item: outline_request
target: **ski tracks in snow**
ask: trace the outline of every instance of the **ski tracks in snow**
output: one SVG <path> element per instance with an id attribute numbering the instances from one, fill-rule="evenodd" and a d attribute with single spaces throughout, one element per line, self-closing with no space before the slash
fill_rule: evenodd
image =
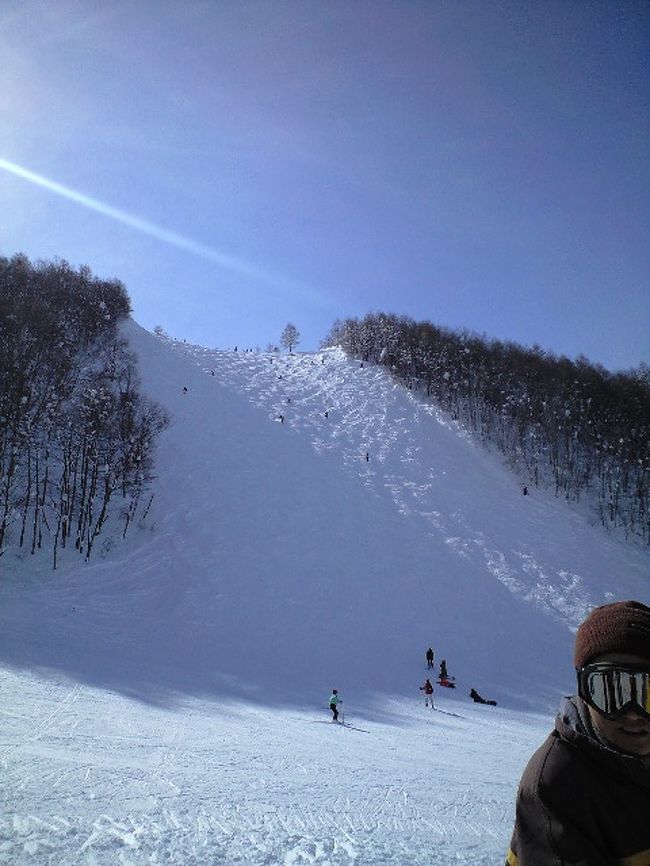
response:
<path id="1" fill-rule="evenodd" d="M 414 862 L 495 864 L 501 862 L 510 829 L 515 789 L 513 781 L 539 732 L 527 719 L 500 718 L 506 733 L 501 750 L 494 744 L 494 725 L 485 725 L 479 707 L 476 723 L 471 716 L 439 716 L 434 723 L 425 711 L 399 718 L 400 723 L 388 725 L 364 720 L 369 736 L 354 736 L 330 724 L 312 725 L 313 716 L 197 701 L 166 709 L 135 702 L 118 695 L 81 686 L 72 695 L 65 683 L 43 680 L 24 674 L 4 673 L 2 685 L 9 706 L 32 705 L 43 720 L 24 737 L 18 727 L 2 734 L 5 752 L 0 823 L 0 865 L 5 866 L 135 866 L 167 863 L 209 866 L 304 866 L 401 866 Z M 50 703 L 65 709 L 47 714 Z"/>
<path id="2" fill-rule="evenodd" d="M 417 398 L 382 368 L 351 360 L 338 348 L 303 354 L 217 351 L 172 341 L 169 345 L 214 378 L 215 383 L 244 395 L 270 419 L 296 433 L 307 437 L 315 453 L 339 455 L 343 464 L 373 496 L 388 496 L 399 515 L 419 523 L 435 545 L 500 581 L 509 591 L 567 625 L 576 626 L 587 610 L 617 588 L 606 585 L 608 570 L 605 563 L 597 580 L 588 573 L 583 551 L 593 545 L 587 521 L 541 490 L 523 500 L 516 477 L 502 466 L 499 458 L 478 447 L 464 429 L 436 406 Z M 551 545 L 540 558 L 539 535 L 568 538 L 569 542 Z M 575 557 L 570 563 L 553 552 L 575 550 Z M 486 520 L 485 502 L 495 504 Z M 621 554 L 614 544 L 611 554 L 613 561 Z M 471 528 L 477 525 L 484 527 L 480 533 Z"/>
<path id="3" fill-rule="evenodd" d="M 255 806 L 243 802 L 179 803 L 177 807 L 120 815 L 103 812 L 96 816 L 86 813 L 50 817 L 7 815 L 0 818 L 0 863 L 15 866 L 70 866 L 81 863 L 102 866 L 117 864 L 167 863 L 248 864 L 312 864 L 344 866 L 351 864 L 402 864 L 421 861 L 444 864 L 453 862 L 458 852 L 472 850 L 478 859 L 471 862 L 495 864 L 500 861 L 508 821 L 502 803 L 484 804 L 438 801 L 426 806 L 411 803 L 407 795 L 377 786 L 376 800 L 355 785 L 347 797 L 334 797 L 330 804 L 315 801 L 303 804 Z"/>

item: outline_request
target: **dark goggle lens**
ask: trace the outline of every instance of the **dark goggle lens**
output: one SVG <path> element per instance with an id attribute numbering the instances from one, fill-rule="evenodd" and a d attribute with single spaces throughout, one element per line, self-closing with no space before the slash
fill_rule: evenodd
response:
<path id="1" fill-rule="evenodd" d="M 650 670 L 632 670 L 594 666 L 589 666 L 580 672 L 579 681 L 579 694 L 589 704 L 606 717 L 613 718 L 628 710 L 632 709 L 650 716 Z"/>

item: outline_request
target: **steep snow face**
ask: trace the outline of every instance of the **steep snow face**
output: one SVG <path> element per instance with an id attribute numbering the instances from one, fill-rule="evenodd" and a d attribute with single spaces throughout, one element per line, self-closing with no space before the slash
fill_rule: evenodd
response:
<path id="1" fill-rule="evenodd" d="M 156 338 L 130 322 L 124 331 L 138 355 L 144 390 L 172 413 L 172 424 L 160 439 L 154 501 L 146 521 L 123 542 L 116 540 L 88 566 L 69 556 L 55 575 L 47 575 L 48 564 L 3 558 L 0 661 L 18 667 L 41 668 L 152 701 L 165 703 L 172 694 L 238 696 L 276 705 L 318 701 L 334 685 L 367 701 L 379 695 L 417 693 L 426 648 L 431 644 L 457 679 L 459 700 L 473 687 L 504 704 L 550 708 L 571 685 L 572 630 L 588 608 L 612 598 L 633 597 L 648 601 L 648 556 L 611 539 L 564 503 L 538 490 L 523 498 L 518 480 L 494 457 L 475 445 L 447 415 L 415 398 L 382 369 L 360 365 L 337 350 L 295 355 L 213 351 Z"/>

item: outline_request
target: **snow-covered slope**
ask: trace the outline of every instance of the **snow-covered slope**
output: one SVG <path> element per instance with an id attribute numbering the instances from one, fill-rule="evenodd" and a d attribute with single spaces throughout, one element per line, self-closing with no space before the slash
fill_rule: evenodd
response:
<path id="1" fill-rule="evenodd" d="M 0 749 L 0 864 L 8 866 L 142 866 L 147 863 L 186 866 L 405 866 L 416 864 L 502 866 L 509 841 L 516 784 L 527 754 L 546 734 L 550 722 L 535 715 L 470 704 L 456 713 L 440 695 L 437 710 L 426 710 L 414 700 L 388 701 L 383 707 L 386 720 L 360 715 L 353 694 L 349 694 L 352 727 L 333 726 L 319 707 L 285 710 L 193 699 L 168 707 L 146 706 L 110 692 L 74 683 L 4 673 Z"/>
<path id="2" fill-rule="evenodd" d="M 89 565 L 70 551 L 54 574 L 48 559 L 8 554 L 0 559 L 0 864 L 51 866 L 150 864 L 380 866 L 427 862 L 500 866 L 507 848 L 517 781 L 526 759 L 543 738 L 560 695 L 571 688 L 571 631 L 589 606 L 614 597 L 650 598 L 647 554 L 609 538 L 562 502 L 540 491 L 523 498 L 518 480 L 436 408 L 420 403 L 377 368 L 362 367 L 335 350 L 289 357 L 245 352 L 214 352 L 153 337 L 131 322 L 124 330 L 137 353 L 145 391 L 168 408 L 173 422 L 160 441 L 155 498 L 146 520 L 121 542 L 117 525 Z M 456 691 L 436 689 L 436 711 L 424 710 L 418 688 L 426 675 L 423 653 L 431 643 L 457 680 Z M 325 702 L 333 685 L 342 691 L 349 728 L 330 725 Z M 500 702 L 497 708 L 472 704 L 466 695 L 471 686 Z"/>
<path id="3" fill-rule="evenodd" d="M 432 645 L 457 679 L 464 696 L 471 685 L 510 705 L 550 706 L 570 684 L 571 630 L 590 606 L 612 597 L 649 598 L 648 559 L 644 553 L 613 540 L 552 496 L 537 491 L 524 498 L 516 478 L 494 457 L 477 446 L 440 411 L 413 398 L 382 369 L 361 366 L 336 350 L 296 356 L 211 351 L 158 339 L 130 322 L 125 331 L 138 355 L 144 390 L 168 408 L 173 424 L 161 438 L 155 500 L 144 527 L 87 566 L 72 558 L 55 576 L 47 572 L 50 563 L 3 561 L 12 578 L 4 583 L 0 660 L 16 666 L 46 668 L 154 701 L 175 692 L 213 695 L 244 694 L 261 700 L 288 703 L 315 700 L 334 684 L 359 695 L 413 693 L 426 647 Z"/>

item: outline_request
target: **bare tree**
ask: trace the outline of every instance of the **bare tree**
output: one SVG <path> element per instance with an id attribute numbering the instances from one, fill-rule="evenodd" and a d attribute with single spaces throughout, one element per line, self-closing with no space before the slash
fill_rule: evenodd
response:
<path id="1" fill-rule="evenodd" d="M 551 488 L 558 497 L 589 503 L 605 527 L 619 527 L 625 534 L 650 544 L 650 376 L 646 365 L 621 373 L 611 373 L 581 357 L 574 361 L 553 355 L 536 346 L 531 349 L 465 332 L 456 332 L 425 322 L 417 323 L 407 318 L 377 312 L 362 318 L 335 322 L 323 345 L 339 345 L 352 356 L 386 366 L 413 391 L 421 390 L 477 435 L 482 442 L 501 451 L 512 468 L 525 475 L 533 485 Z"/>
<path id="2" fill-rule="evenodd" d="M 55 568 L 58 550 L 72 540 L 77 550 L 88 557 L 108 517 L 114 490 L 121 492 L 122 501 L 137 502 L 151 476 L 153 445 L 156 436 L 168 421 L 157 405 L 147 403 L 138 392 L 134 358 L 116 329 L 131 308 L 125 289 L 118 281 L 99 281 L 85 267 L 74 271 L 65 261 L 32 264 L 21 254 L 10 259 L 0 258 L 0 556 L 12 542 L 35 553 L 51 541 Z"/>
<path id="3" fill-rule="evenodd" d="M 280 341 L 282 346 L 292 353 L 294 347 L 298 345 L 300 341 L 300 334 L 296 327 L 292 324 L 288 323 L 283 330 Z"/>

